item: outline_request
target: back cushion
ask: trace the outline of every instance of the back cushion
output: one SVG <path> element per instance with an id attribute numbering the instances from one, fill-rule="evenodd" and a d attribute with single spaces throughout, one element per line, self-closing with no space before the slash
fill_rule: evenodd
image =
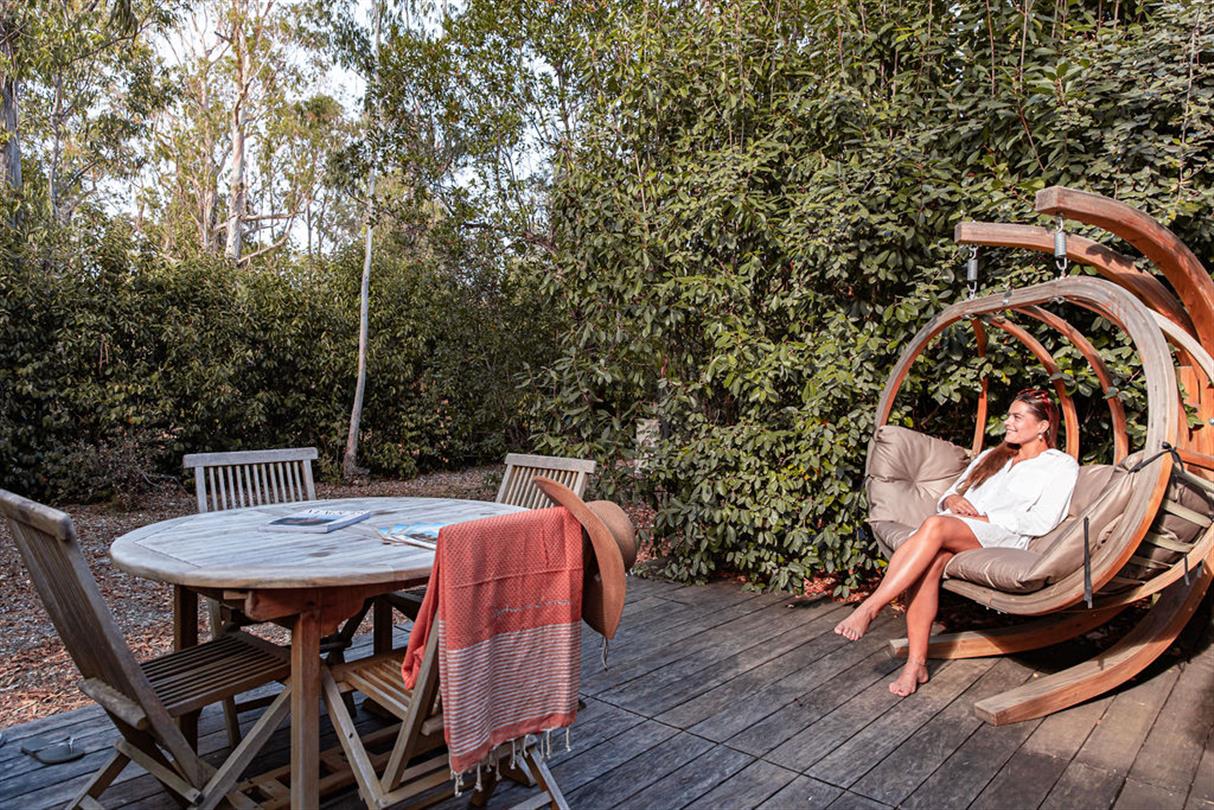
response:
<path id="1" fill-rule="evenodd" d="M 1145 580 L 1161 572 L 1159 566 L 1147 561 L 1165 565 L 1174 565 L 1184 553 L 1173 547 L 1173 543 L 1191 544 L 1199 541 L 1203 528 L 1200 524 L 1188 519 L 1168 512 L 1161 508 L 1151 528 L 1151 533 L 1160 535 L 1173 542 L 1163 546 L 1154 544 L 1147 539 L 1139 546 L 1135 557 L 1125 565 L 1118 575 L 1131 580 Z M 1214 499 L 1203 490 L 1179 478 L 1173 478 L 1165 497 L 1207 518 L 1214 518 Z M 1124 587 L 1132 587 L 1127 583 Z"/>
<path id="2" fill-rule="evenodd" d="M 970 460 L 969 452 L 951 443 L 905 428 L 887 425 L 877 430 L 866 478 L 867 491 L 870 507 L 869 522 L 886 521 L 916 526 L 936 511 L 936 501 L 964 470 Z"/>
<path id="3" fill-rule="evenodd" d="M 1081 515 L 1109 488 L 1118 468 L 1114 465 L 1102 464 L 1081 465 L 1068 511 L 1070 517 Z"/>
<path id="4" fill-rule="evenodd" d="M 1093 493 L 1097 496 L 1076 509 L 1074 502 L 1093 492 L 1090 488 L 1081 493 L 1077 489 L 1069 517 L 1059 527 L 1049 534 L 1030 541 L 1029 549 L 1042 555 L 1041 560 L 1027 576 L 1025 580 L 1040 583 L 1038 587 L 1054 582 L 1077 570 L 1082 565 L 1084 537 L 1083 516 L 1088 518 L 1090 527 L 1089 542 L 1093 554 L 1118 534 L 1120 519 L 1131 496 L 1136 477 L 1127 472 L 1132 460 L 1128 459 L 1116 466 L 1109 468 L 1107 476 L 1103 470 L 1089 477 L 1089 484 L 1098 481 L 1105 481 L 1103 490 Z"/>

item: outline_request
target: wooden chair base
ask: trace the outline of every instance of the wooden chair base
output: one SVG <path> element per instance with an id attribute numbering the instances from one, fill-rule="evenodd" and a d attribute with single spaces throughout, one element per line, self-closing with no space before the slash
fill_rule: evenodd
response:
<path id="1" fill-rule="evenodd" d="M 928 657 L 938 659 L 956 659 L 997 656 L 1039 649 L 1077 637 L 1108 622 L 1125 607 L 1120 605 L 1111 608 L 1090 610 L 1079 610 L 1056 615 L 1049 618 L 1010 627 L 935 635 L 929 640 Z M 903 658 L 907 657 L 908 645 L 906 637 L 888 641 L 892 656 Z"/>
<path id="2" fill-rule="evenodd" d="M 143 745 L 132 744 L 130 738 L 140 739 L 144 733 L 128 728 L 126 736 L 115 743 L 116 752 L 94 775 L 67 807 L 94 810 L 104 807 L 98 799 L 129 763 L 133 762 L 155 777 L 170 793 L 176 801 L 201 810 L 210 810 L 226 800 L 231 806 L 243 810 L 259 806 L 237 784 L 238 778 L 289 714 L 290 704 L 290 689 L 288 685 L 277 697 L 220 767 L 216 769 L 202 762 L 207 774 L 207 783 L 201 788 L 196 788 L 183 778 L 171 762 L 161 754 L 154 741 L 148 738 Z"/>
<path id="3" fill-rule="evenodd" d="M 1214 576 L 1214 560 L 1207 559 L 1191 576 L 1190 584 L 1182 581 L 1170 585 L 1142 621 L 1115 645 L 1095 658 L 1070 668 L 1032 681 L 1020 687 L 975 703 L 975 713 L 982 719 L 994 725 L 1002 725 L 1040 717 L 1077 704 L 1111 690 L 1138 674 L 1173 644 L 1202 601 Z"/>

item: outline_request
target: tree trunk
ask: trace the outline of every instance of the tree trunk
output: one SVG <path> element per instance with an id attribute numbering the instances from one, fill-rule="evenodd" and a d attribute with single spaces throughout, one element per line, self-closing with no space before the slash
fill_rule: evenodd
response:
<path id="1" fill-rule="evenodd" d="M 6 140 L 4 147 L 3 167 L 5 184 L 13 191 L 19 193 L 23 186 L 21 170 L 21 153 L 18 129 L 18 83 L 14 77 L 6 75 L 0 80 L 0 91 L 2 98 L 4 129 Z"/>
<path id="2" fill-rule="evenodd" d="M 62 125 L 63 121 L 63 104 L 62 75 L 57 75 L 54 82 L 54 99 L 52 117 L 52 154 L 48 169 L 48 195 L 49 213 L 53 222 L 60 225 L 64 225 L 61 209 L 61 196 L 60 167 L 63 151 Z"/>
<path id="3" fill-rule="evenodd" d="M 4 138 L 2 166 L 4 184 L 15 193 L 21 193 L 23 185 L 21 170 L 21 153 L 18 126 L 18 110 L 19 86 L 16 77 L 0 70 L 0 115 L 3 119 L 3 130 Z M 11 66 L 14 55 L 14 46 L 13 39 L 18 35 L 12 29 L 12 21 L 6 16 L 0 16 L 0 53 Z"/>
<path id="4" fill-rule="evenodd" d="M 232 160 L 232 170 L 229 187 L 229 213 L 227 227 L 225 254 L 229 259 L 239 262 L 242 254 L 243 238 L 243 221 L 246 205 L 245 162 L 245 125 L 243 111 L 248 92 L 247 69 L 247 52 L 244 39 L 243 22 L 237 14 L 231 38 L 236 70 L 235 81 L 237 90 L 231 118 Z"/>
<path id="5" fill-rule="evenodd" d="M 371 152 L 368 177 L 363 269 L 360 293 L 360 323 L 356 387 L 342 469 L 343 477 L 348 481 L 363 471 L 357 465 L 358 445 L 366 378 L 367 353 L 369 334 L 369 291 L 371 274 L 375 205 L 376 172 L 378 153 L 378 135 L 373 131 L 371 141 Z M 382 10 L 380 0 L 375 3 L 373 58 L 373 75 L 368 87 L 375 110 L 370 117 L 372 128 L 378 129 L 378 60 L 380 43 Z"/>

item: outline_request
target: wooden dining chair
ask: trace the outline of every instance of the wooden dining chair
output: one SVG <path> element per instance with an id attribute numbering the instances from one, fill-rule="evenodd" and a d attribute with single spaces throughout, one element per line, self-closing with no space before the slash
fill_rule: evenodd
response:
<path id="1" fill-rule="evenodd" d="M 312 463 L 319 456 L 315 447 L 299 448 L 231 452 L 188 454 L 183 457 L 183 467 L 194 472 L 198 511 L 202 513 L 258 505 L 316 500 L 312 469 Z"/>
<path id="2" fill-rule="evenodd" d="M 506 468 L 495 499 L 496 503 L 508 504 L 532 509 L 549 507 L 551 502 L 534 483 L 535 476 L 543 476 L 569 487 L 580 499 L 597 467 L 596 461 L 590 460 L 550 456 L 509 453 L 505 458 Z M 380 597 L 378 603 L 388 612 L 395 608 L 412 621 L 416 616 L 425 592 L 425 586 L 419 586 Z M 382 618 L 377 621 L 388 621 Z"/>
<path id="3" fill-rule="evenodd" d="M 30 577 L 58 633 L 83 678 L 78 687 L 101 706 L 120 733 L 114 752 L 67 806 L 97 809 L 100 796 L 130 761 L 138 764 L 183 802 L 193 807 L 212 808 L 227 798 L 235 806 L 250 806 L 252 800 L 235 790 L 236 781 L 290 711 L 290 686 L 280 692 L 243 740 L 217 769 L 200 758 L 195 750 L 198 712 L 205 706 L 268 683 L 288 679 L 290 669 L 289 653 L 273 644 L 237 631 L 207 643 L 137 663 L 104 601 L 80 549 L 72 520 L 64 513 L 0 489 L 0 512 L 7 522 Z"/>
<path id="4" fill-rule="evenodd" d="M 590 476 L 595 473 L 597 466 L 595 461 L 591 460 L 549 456 L 517 454 L 511 453 L 505 459 L 506 468 L 495 502 L 524 507 L 530 509 L 543 508 L 550 505 L 550 500 L 532 483 L 535 476 L 545 476 L 571 489 L 579 498 L 583 495 Z"/>
<path id="5" fill-rule="evenodd" d="M 316 500 L 312 463 L 319 456 L 316 447 L 296 448 L 189 454 L 183 457 L 183 468 L 193 471 L 199 514 L 253 506 Z M 212 639 L 218 638 L 229 628 L 252 625 L 256 623 L 244 616 L 237 607 L 205 597 Z M 234 698 L 224 701 L 225 724 L 231 744 L 235 746 L 240 741 L 239 712 L 264 705 L 264 699 L 239 703 Z M 343 642 L 330 639 L 325 650 L 349 645 L 349 638 Z"/>
<path id="6" fill-rule="evenodd" d="M 449 763 L 444 747 L 443 718 L 439 696 L 438 632 L 430 632 L 414 689 L 405 688 L 401 670 L 405 650 L 397 650 L 329 668 L 322 674 L 326 706 L 366 807 L 379 810 L 413 799 L 451 779 Z M 541 757 L 538 743 L 529 747 L 512 763 L 506 755 L 493 770 L 485 791 L 474 792 L 472 801 L 479 806 L 492 794 L 498 771 L 523 784 L 540 788 L 525 805 L 536 809 L 546 805 L 562 810 L 569 808 L 550 770 Z M 374 753 L 367 750 L 350 713 L 347 695 L 355 690 L 401 721 L 390 750 Z M 384 735 L 376 733 L 370 736 L 379 739 Z"/>

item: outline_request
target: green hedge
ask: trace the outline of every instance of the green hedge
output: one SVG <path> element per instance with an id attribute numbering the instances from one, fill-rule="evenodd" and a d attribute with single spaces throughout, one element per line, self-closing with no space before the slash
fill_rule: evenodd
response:
<path id="1" fill-rule="evenodd" d="M 568 318 L 559 358 L 531 377 L 543 393 L 541 445 L 554 450 L 628 462 L 638 418 L 659 417 L 666 435 L 644 479 L 634 479 L 627 465 L 608 466 L 607 490 L 638 488 L 658 502 L 655 534 L 671 575 L 697 579 L 726 568 L 784 588 L 821 571 L 844 571 L 843 588 L 871 569 L 877 555 L 863 532 L 862 468 L 879 390 L 904 343 L 931 314 L 963 294 L 952 227 L 964 218 L 1046 223 L 1032 214 L 1034 192 L 1059 183 L 1112 195 L 1151 212 L 1177 232 L 1208 264 L 1214 254 L 1214 29 L 1198 3 L 1032 4 L 1027 19 L 1013 4 L 741 2 L 722 5 L 661 5 L 620 12 L 589 46 L 602 66 L 575 150 L 561 163 L 552 208 L 560 248 L 547 292 Z M 969 437 L 978 372 L 991 374 L 999 414 L 1009 389 L 1048 382 L 1034 364 L 998 340 L 981 368 L 966 334 L 956 329 L 915 370 L 897 418 L 955 438 Z M 1131 414 L 1142 404 L 1132 357 L 1123 341 L 1092 317 L 1068 311 L 1096 340 L 1120 378 Z M 1051 276 L 1051 260 L 995 251 L 985 259 L 987 290 Z M 1091 456 L 1103 453 L 1108 435 L 1104 405 L 1097 394 L 1082 405 Z M 1094 393 L 1095 383 L 1073 351 L 1060 351 L 1067 382 L 1080 396 Z"/>
<path id="2" fill-rule="evenodd" d="M 167 262 L 137 240 L 123 223 L 99 215 L 59 245 L 10 239 L 0 271 L 0 486 L 55 500 L 90 499 L 137 491 L 160 476 L 179 476 L 181 453 L 315 444 L 321 450 L 321 474 L 335 474 L 344 445 L 354 384 L 361 251 L 353 247 L 330 262 L 308 267 L 281 260 L 241 269 L 214 257 Z M 373 271 L 370 357 L 360 459 L 378 473 L 407 477 L 421 470 L 495 459 L 526 442 L 527 428 L 515 375 L 545 344 L 542 320 L 533 318 L 532 292 L 496 277 L 489 263 L 398 243 L 381 237 Z"/>

